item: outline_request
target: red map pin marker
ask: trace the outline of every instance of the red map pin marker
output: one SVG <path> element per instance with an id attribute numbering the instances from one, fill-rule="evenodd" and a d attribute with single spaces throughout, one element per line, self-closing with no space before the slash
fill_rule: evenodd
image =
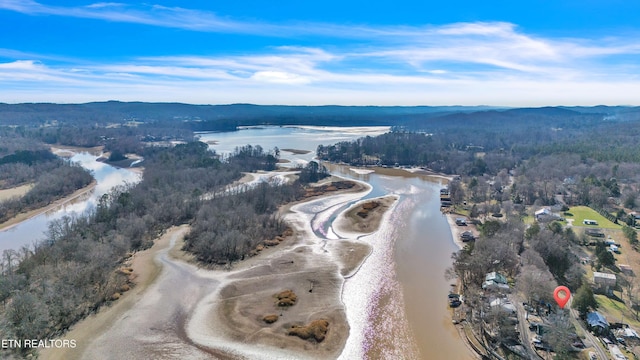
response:
<path id="1" fill-rule="evenodd" d="M 554 291 L 554 298 L 561 309 L 563 309 L 566 304 L 569 300 L 571 295 L 570 291 L 567 287 L 563 286 L 558 286 Z"/>

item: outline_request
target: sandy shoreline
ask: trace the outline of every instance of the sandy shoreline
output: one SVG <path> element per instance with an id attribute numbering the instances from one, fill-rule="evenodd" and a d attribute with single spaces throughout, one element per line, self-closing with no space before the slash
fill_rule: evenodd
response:
<path id="1" fill-rule="evenodd" d="M 172 358 L 156 355 L 166 350 L 168 354 L 178 354 L 183 358 L 230 358 L 245 357 L 266 359 L 299 358 L 338 358 L 350 333 L 342 299 L 342 286 L 346 276 L 354 272 L 370 252 L 371 246 L 355 239 L 344 239 L 338 242 L 328 242 L 315 236 L 311 228 L 313 208 L 331 208 L 360 197 L 370 189 L 366 186 L 358 186 L 359 192 L 349 191 L 328 194 L 291 205 L 286 211 L 285 219 L 294 230 L 294 235 L 286 238 L 281 244 L 234 266 L 231 270 L 208 270 L 195 266 L 180 248 L 181 240 L 188 227 L 172 228 L 149 249 L 135 254 L 132 264 L 137 285 L 110 306 L 76 324 L 63 339 L 75 339 L 79 346 L 75 349 L 44 351 L 42 355 L 44 359 L 92 359 L 102 351 L 113 351 L 110 356 L 152 356 L 156 358 Z M 329 320 L 329 329 L 323 342 L 305 340 L 286 334 L 292 325 L 304 325 L 319 319 Z M 274 294 L 286 289 L 292 289 L 299 298 L 294 306 L 284 308 L 276 306 Z M 261 318 L 268 314 L 278 314 L 278 321 L 267 325 Z M 176 324 L 175 316 L 185 319 Z M 252 177 L 244 177 L 243 184 Z M 148 314 L 164 314 L 155 317 Z"/>
<path id="2" fill-rule="evenodd" d="M 63 198 L 57 200 L 47 206 L 36 209 L 26 212 L 21 213 L 6 221 L 0 225 L 0 230 L 7 230 L 15 226 L 24 221 L 47 212 L 64 205 L 75 200 L 80 197 L 89 193 L 95 188 L 97 184 L 96 180 L 93 180 L 89 185 L 81 189 L 77 190 L 73 193 Z"/>
<path id="3" fill-rule="evenodd" d="M 459 249 L 463 249 L 466 244 L 462 241 L 460 236 L 463 232 L 467 231 L 471 231 L 477 238 L 479 234 L 475 226 L 472 225 L 460 226 L 456 224 L 456 219 L 459 218 L 465 218 L 467 217 L 452 213 L 447 213 L 446 216 L 451 232 L 452 237 L 455 244 L 457 245 Z"/>
<path id="4" fill-rule="evenodd" d="M 170 228 L 166 233 L 157 240 L 151 248 L 134 254 L 129 261 L 135 277 L 133 281 L 135 285 L 131 290 L 123 294 L 120 299 L 100 309 L 97 313 L 86 318 L 73 326 L 61 339 L 75 340 L 77 347 L 73 349 L 52 349 L 40 351 L 40 358 L 54 360 L 80 359 L 84 353 L 91 345 L 92 341 L 107 330 L 141 299 L 146 295 L 147 288 L 156 280 L 162 269 L 156 260 L 156 255 L 170 245 L 171 240 L 175 240 L 186 233 L 189 227 L 183 226 Z"/>
<path id="5" fill-rule="evenodd" d="M 115 353 L 124 356 L 166 358 L 178 355 L 182 358 L 221 358 L 300 359 L 349 358 L 349 354 L 358 353 L 362 334 L 350 334 L 353 327 L 360 332 L 362 319 L 348 320 L 346 306 L 362 294 L 345 293 L 345 281 L 359 271 L 376 245 L 368 242 L 372 234 L 382 231 L 376 238 L 386 238 L 388 226 L 379 227 L 395 211 L 397 196 L 384 196 L 387 208 L 369 221 L 374 222 L 367 233 L 350 227 L 343 210 L 334 222 L 335 229 L 328 237 L 339 241 L 319 238 L 314 232 L 319 223 L 327 220 L 332 210 L 353 201 L 352 209 L 371 199 L 357 201 L 371 189 L 368 184 L 360 182 L 359 190 L 327 194 L 287 206 L 281 212 L 295 232 L 278 246 L 269 248 L 259 255 L 234 265 L 231 270 L 209 270 L 198 268 L 180 248 L 181 239 L 188 229 L 187 225 L 171 229 L 149 249 L 135 254 L 132 264 L 137 285 L 116 302 L 77 324 L 64 338 L 77 340 L 79 348 L 42 352 L 43 359 L 92 359 L 102 351 L 118 347 Z M 326 338 L 321 343 L 286 335 L 291 325 L 303 325 L 318 319 L 328 320 L 330 325 Z M 274 295 L 285 289 L 293 290 L 299 298 L 294 306 L 284 308 L 276 306 Z M 467 228 L 455 225 L 455 215 L 446 215 L 453 238 L 459 247 L 463 246 L 458 235 Z M 261 319 L 268 314 L 277 314 L 278 321 L 268 325 Z M 257 179 L 252 175 L 243 178 L 239 183 L 247 183 Z M 155 319 L 148 314 L 164 314 Z"/>

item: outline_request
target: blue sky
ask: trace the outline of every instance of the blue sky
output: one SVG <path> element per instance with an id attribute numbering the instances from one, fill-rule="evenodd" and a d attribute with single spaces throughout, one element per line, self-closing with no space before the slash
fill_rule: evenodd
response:
<path id="1" fill-rule="evenodd" d="M 50 102 L 73 103 L 103 100 L 181 102 L 200 104 L 253 103 L 259 104 L 426 105 L 492 105 L 515 106 L 578 105 L 640 105 L 640 3 L 633 1 L 455 1 L 439 2 L 398 0 L 394 1 L 191 1 L 157 0 L 150 2 L 121 2 L 0 0 L 0 102 Z"/>

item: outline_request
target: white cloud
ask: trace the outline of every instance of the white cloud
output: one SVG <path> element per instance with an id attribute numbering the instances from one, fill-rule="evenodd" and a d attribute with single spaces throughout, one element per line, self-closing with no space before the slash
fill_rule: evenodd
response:
<path id="1" fill-rule="evenodd" d="M 128 22 L 201 31 L 242 33 L 256 36 L 289 38 L 292 45 L 258 49 L 239 55 L 196 56 L 169 54 L 165 56 L 131 58 L 114 63 L 87 62 L 82 60 L 0 49 L 0 55 L 11 61 L 0 64 L 0 101 L 80 101 L 113 99 L 210 103 L 239 102 L 312 104 L 451 104 L 530 105 L 621 103 L 638 104 L 633 94 L 640 93 L 639 73 L 640 37 L 618 35 L 598 39 L 576 38 L 554 38 L 526 33 L 513 24 L 500 22 L 457 23 L 440 26 L 352 26 L 316 23 L 273 24 L 256 22 L 248 23 L 219 16 L 211 12 L 156 5 L 133 6 L 119 3 L 101 2 L 81 7 L 48 6 L 32 1 L 0 0 L 0 8 L 34 15 L 43 14 Z M 307 35 L 319 35 L 340 39 L 329 47 L 301 47 L 295 42 Z"/>
<path id="2" fill-rule="evenodd" d="M 264 82 L 268 82 L 284 84 L 305 84 L 311 81 L 309 78 L 296 74 L 279 71 L 258 71 L 250 78 L 257 81 Z"/>

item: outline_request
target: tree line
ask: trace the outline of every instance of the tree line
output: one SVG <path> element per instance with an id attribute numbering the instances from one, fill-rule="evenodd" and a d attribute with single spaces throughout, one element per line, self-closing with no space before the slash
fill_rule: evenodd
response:
<path id="1" fill-rule="evenodd" d="M 0 224 L 20 213 L 45 206 L 90 184 L 93 178 L 90 172 L 78 165 L 57 157 L 42 145 L 26 139 L 17 137 L 13 137 L 4 143 L 0 153 L 5 155 L 0 157 L 0 189 L 13 187 L 33 183 L 33 187 L 23 196 L 8 199 L 0 202 Z"/>
<path id="2" fill-rule="evenodd" d="M 280 205 L 302 199 L 305 193 L 304 186 L 309 183 L 317 181 L 329 175 L 326 168 L 314 161 L 310 161 L 306 166 L 297 169 L 301 172 L 295 181 L 287 183 L 279 181 L 263 181 L 253 187 L 246 186 L 239 186 L 216 197 L 204 203 L 193 220 L 190 232 L 185 237 L 185 244 L 184 249 L 195 254 L 198 260 L 208 264 L 227 263 L 243 259 L 254 250 L 265 240 L 271 240 L 283 233 L 287 226 L 282 219 L 278 211 Z"/>
<path id="3" fill-rule="evenodd" d="M 93 212 L 72 218 L 67 217 L 51 222 L 44 240 L 33 246 L 25 246 L 18 251 L 8 250 L 3 253 L 0 278 L 0 297 L 1 307 L 0 332 L 1 338 L 31 339 L 49 338 L 64 332 L 75 322 L 93 312 L 128 285 L 128 272 L 122 270 L 123 263 L 130 252 L 148 247 L 157 236 L 170 226 L 194 221 L 211 211 L 203 204 L 226 202 L 227 210 L 234 209 L 233 199 L 217 198 L 205 201 L 205 194 L 220 193 L 227 185 L 240 178 L 242 172 L 263 169 L 272 164 L 273 152 L 257 151 L 255 146 L 240 148 L 224 159 L 208 149 L 207 144 L 192 142 L 170 148 L 149 147 L 142 154 L 145 158 L 145 171 L 142 181 L 135 185 L 120 186 L 101 198 Z M 244 224 L 237 230 L 243 232 L 245 225 L 257 227 L 269 222 L 268 210 L 273 210 L 270 194 L 272 190 L 263 188 L 266 204 L 253 206 L 257 213 L 243 212 L 240 219 Z M 236 161 L 234 156 L 241 156 L 246 161 Z M 235 255 L 227 253 L 233 260 Z M 261 198 L 255 200 L 260 204 Z"/>

